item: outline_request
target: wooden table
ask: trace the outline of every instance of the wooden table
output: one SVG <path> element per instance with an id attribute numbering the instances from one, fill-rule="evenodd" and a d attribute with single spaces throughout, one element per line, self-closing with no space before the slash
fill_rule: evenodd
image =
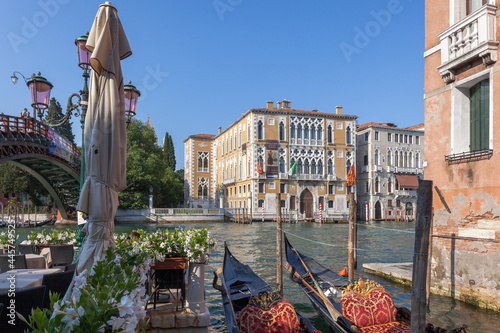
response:
<path id="1" fill-rule="evenodd" d="M 42 285 L 42 279 L 45 274 L 51 274 L 61 272 L 63 271 L 63 268 L 54 268 L 50 269 L 23 269 L 11 270 L 4 273 L 0 274 L 0 293 L 8 293 L 12 282 L 15 281 L 15 290 L 23 290 L 36 287 Z"/>

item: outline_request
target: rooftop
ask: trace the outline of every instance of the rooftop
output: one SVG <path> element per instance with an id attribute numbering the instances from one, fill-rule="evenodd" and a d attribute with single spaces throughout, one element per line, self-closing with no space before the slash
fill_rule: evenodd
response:
<path id="1" fill-rule="evenodd" d="M 396 124 L 392 123 L 367 122 L 369 123 L 362 124 L 357 126 L 357 130 L 358 132 L 371 127 L 384 128 L 389 129 L 410 130 L 415 131 L 419 130 L 423 131 L 424 129 L 424 125 L 423 123 L 407 127 L 402 128 L 398 128 Z"/>

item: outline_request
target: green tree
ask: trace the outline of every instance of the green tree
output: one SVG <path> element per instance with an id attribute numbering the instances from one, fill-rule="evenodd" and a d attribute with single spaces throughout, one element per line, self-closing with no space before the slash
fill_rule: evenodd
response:
<path id="1" fill-rule="evenodd" d="M 27 194 L 34 205 L 39 206 L 43 203 L 37 198 L 41 195 L 48 195 L 48 191 L 44 188 L 42 184 L 27 172 L 10 163 L 0 163 L 0 193 L 5 194 L 11 192 L 18 194 L 23 193 Z"/>
<path id="2" fill-rule="evenodd" d="M 139 209 L 147 207 L 150 186 L 153 186 L 154 207 L 175 207 L 183 198 L 183 184 L 178 175 L 167 165 L 162 149 L 157 146 L 154 131 L 142 122 L 136 119 L 132 119 L 127 131 L 127 189 L 119 194 L 120 202 L 120 208 L 125 209 Z"/>
<path id="3" fill-rule="evenodd" d="M 166 132 L 164 139 L 163 151 L 167 165 L 168 166 L 170 167 L 172 171 L 175 171 L 176 166 L 175 151 L 172 138 L 169 134 L 170 133 Z"/>
<path id="4" fill-rule="evenodd" d="M 54 123 L 61 119 L 64 115 L 62 108 L 59 102 L 53 97 L 50 101 L 48 109 L 47 109 L 44 121 L 46 121 L 49 123 Z M 72 130 L 72 122 L 68 121 L 60 126 L 53 128 L 57 133 L 65 137 L 75 146 L 75 137 Z"/>

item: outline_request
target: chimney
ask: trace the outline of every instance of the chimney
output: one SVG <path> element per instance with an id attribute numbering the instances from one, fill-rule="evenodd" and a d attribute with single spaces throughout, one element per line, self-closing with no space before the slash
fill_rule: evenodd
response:
<path id="1" fill-rule="evenodd" d="M 221 127 L 218 127 L 218 134 L 221 134 Z"/>
<path id="2" fill-rule="evenodd" d="M 342 115 L 342 106 L 338 106 L 334 107 L 336 108 L 336 114 L 341 115 Z"/>
<path id="3" fill-rule="evenodd" d="M 273 102 L 274 101 L 268 101 L 266 102 L 267 106 L 267 109 L 274 109 Z"/>
<path id="4" fill-rule="evenodd" d="M 277 109 L 281 109 L 282 107 L 282 103 L 283 102 L 279 101 L 277 103 Z"/>

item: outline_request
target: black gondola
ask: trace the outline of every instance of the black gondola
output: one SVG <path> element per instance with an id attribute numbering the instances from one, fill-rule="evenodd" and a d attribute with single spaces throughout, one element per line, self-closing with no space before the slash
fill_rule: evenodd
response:
<path id="1" fill-rule="evenodd" d="M 36 227 L 38 227 L 46 225 L 50 223 L 54 220 L 54 218 L 50 218 L 48 219 L 47 219 L 43 221 L 40 222 L 36 222 Z"/>
<path id="2" fill-rule="evenodd" d="M 328 325 L 332 332 L 345 333 L 363 332 L 365 329 L 357 327 L 343 315 L 341 304 L 342 296 L 342 291 L 349 287 L 346 279 L 342 279 L 339 275 L 324 267 L 313 259 L 298 252 L 290 243 L 285 235 L 286 268 L 291 272 L 290 276 L 293 281 L 299 284 L 320 316 Z M 387 330 L 381 327 L 378 329 L 368 329 L 369 332 L 410 332 L 410 323 L 411 315 L 409 310 L 403 307 L 399 308 L 396 307 L 397 313 L 393 327 L 386 326 Z M 447 331 L 438 327 L 434 328 L 432 324 L 427 324 L 425 333 L 441 332 L 446 333 Z M 465 324 L 463 327 L 451 330 L 449 332 L 460 332 L 467 333 Z M 375 283 L 367 281 L 367 285 L 376 285 L 383 290 L 383 287 Z"/>
<path id="3" fill-rule="evenodd" d="M 233 256 L 225 243 L 225 252 L 224 256 L 223 267 L 214 274 L 213 287 L 221 292 L 222 299 L 227 329 L 229 333 L 240 333 L 236 318 L 239 312 L 243 310 L 255 296 L 261 295 L 265 292 L 265 295 L 276 295 L 272 286 L 269 285 L 254 272 L 249 266 L 242 263 Z M 302 316 L 295 310 L 300 326 L 300 331 L 313 333 L 317 332 L 308 319 Z M 217 285 L 218 275 L 223 285 Z"/>

